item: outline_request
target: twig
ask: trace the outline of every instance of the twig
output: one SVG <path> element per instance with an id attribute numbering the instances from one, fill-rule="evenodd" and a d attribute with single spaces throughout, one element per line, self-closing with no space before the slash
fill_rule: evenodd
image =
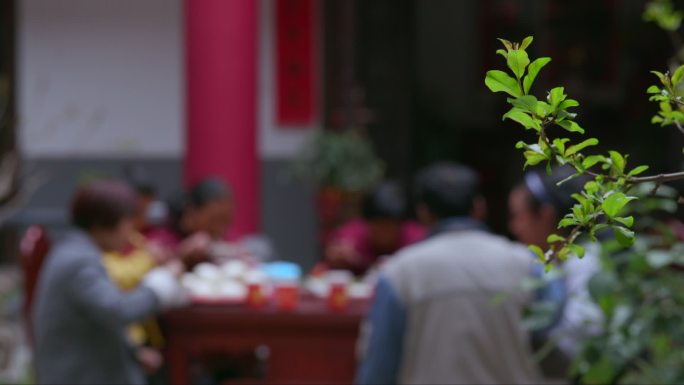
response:
<path id="1" fill-rule="evenodd" d="M 676 126 L 683 135 L 684 133 L 684 126 L 682 126 L 681 122 L 677 121 L 679 120 L 674 120 L 674 122 Z"/>
<path id="2" fill-rule="evenodd" d="M 651 191 L 650 194 L 653 195 L 657 194 L 657 193 L 660 188 L 662 184 L 661 182 L 657 182 Z"/>
<path id="3" fill-rule="evenodd" d="M 575 226 L 568 237 L 561 243 L 559 247 L 555 246 L 551 248 L 551 254 L 545 262 L 546 264 L 550 264 L 555 262 L 558 258 L 557 251 L 565 248 L 574 242 L 581 232 L 583 228 L 582 226 Z"/>
<path id="4" fill-rule="evenodd" d="M 684 180 L 684 171 L 681 172 L 667 173 L 649 176 L 639 177 L 631 177 L 624 179 L 629 183 L 634 184 L 638 184 L 652 182 L 659 184 L 680 180 Z M 585 173 L 593 177 L 597 177 L 601 176 L 609 180 L 616 181 L 618 178 L 609 175 L 601 174 L 586 170 Z"/>

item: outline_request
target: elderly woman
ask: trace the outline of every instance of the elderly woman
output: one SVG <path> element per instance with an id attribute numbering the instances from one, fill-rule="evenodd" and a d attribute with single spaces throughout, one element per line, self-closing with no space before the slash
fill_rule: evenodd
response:
<path id="1" fill-rule="evenodd" d="M 177 194 L 169 201 L 170 223 L 165 227 L 151 231 L 148 235 L 148 240 L 160 245 L 173 252 L 191 267 L 202 261 L 213 260 L 217 261 L 235 258 L 244 258 L 249 260 L 263 262 L 277 259 L 270 240 L 260 234 L 240 234 L 232 228 L 235 206 L 235 198 L 229 185 L 220 178 L 208 177 L 194 184 L 189 191 Z"/>
<path id="2" fill-rule="evenodd" d="M 37 377 L 39 383 L 82 384 L 142 384 L 146 382 L 141 365 L 136 358 L 137 354 L 126 333 L 127 327 L 132 323 L 144 320 L 159 310 L 184 303 L 183 293 L 174 276 L 182 272 L 178 267 L 167 265 L 153 269 L 145 277 L 140 286 L 125 293 L 110 279 L 102 263 L 103 252 L 118 250 L 125 247 L 133 232 L 133 219 L 136 207 L 135 195 L 126 184 L 114 181 L 98 181 L 80 188 L 71 204 L 71 219 L 75 229 L 66 239 L 54 248 L 41 271 L 33 313 Z"/>

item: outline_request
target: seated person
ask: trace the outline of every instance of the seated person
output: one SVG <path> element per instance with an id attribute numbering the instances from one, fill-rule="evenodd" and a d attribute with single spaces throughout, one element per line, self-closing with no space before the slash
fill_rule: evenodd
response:
<path id="1" fill-rule="evenodd" d="M 146 242 L 143 234 L 153 226 L 148 217 L 148 213 L 154 198 L 154 190 L 151 185 L 138 178 L 136 179 L 129 179 L 131 187 L 135 190 L 137 203 L 133 224 L 135 230 L 124 249 L 105 252 L 103 256 L 103 263 L 111 279 L 124 291 L 136 289 L 148 272 L 168 259 L 161 248 L 154 244 Z M 153 317 L 140 323 L 132 324 L 128 329 L 128 334 L 132 344 L 139 347 L 139 356 L 147 373 L 152 374 L 158 369 L 162 361 L 162 355 L 157 349 L 161 348 L 163 340 L 160 328 Z"/>
<path id="2" fill-rule="evenodd" d="M 102 262 L 103 252 L 123 249 L 133 234 L 133 219 L 136 207 L 135 195 L 126 184 L 114 181 L 99 181 L 80 187 L 71 205 L 71 219 L 76 229 L 49 254 L 40 274 L 32 315 L 35 344 L 35 359 L 38 383 L 92 384 L 96 383 L 145 384 L 145 377 L 140 363 L 136 360 L 137 352 L 126 333 L 126 326 L 148 318 L 160 310 L 183 304 L 185 300 L 184 293 L 176 278 L 183 270 L 177 264 L 158 267 L 147 273 L 138 287 L 126 292 L 117 287 L 108 276 Z"/>
<path id="3" fill-rule="evenodd" d="M 326 247 L 325 254 L 327 267 L 341 269 L 347 269 L 357 274 L 363 274 L 382 257 L 392 255 L 402 248 L 422 240 L 426 234 L 425 228 L 416 222 L 405 220 L 406 211 L 406 199 L 398 184 L 391 182 L 383 182 L 362 199 L 362 218 L 348 223 L 336 230 Z"/>
<path id="4" fill-rule="evenodd" d="M 171 216 L 171 223 L 165 228 L 151 232 L 149 238 L 173 250 L 192 265 L 208 258 L 222 259 L 236 257 L 248 257 L 257 261 L 266 261 L 276 259 L 273 250 L 269 241 L 264 236 L 239 234 L 231 229 L 234 209 L 234 198 L 231 190 L 223 181 L 217 178 L 207 178 L 194 185 L 188 193 L 177 194 L 170 202 L 169 209 Z"/>
<path id="5" fill-rule="evenodd" d="M 134 220 L 137 231 L 144 235 L 163 224 L 168 214 L 166 205 L 157 198 L 157 192 L 154 185 L 141 168 L 129 168 L 125 170 L 125 181 L 133 188 L 136 193 L 139 207 Z"/>
<path id="6" fill-rule="evenodd" d="M 509 200 L 511 233 L 521 242 L 528 245 L 536 245 L 545 250 L 549 247 L 547 236 L 556 233 L 565 236 L 564 229 L 558 229 L 557 223 L 565 214 L 570 212 L 576 201 L 570 196 L 581 191 L 588 178 L 579 177 L 566 182 L 558 186 L 557 183 L 574 174 L 574 169 L 566 167 L 554 169 L 550 176 L 544 170 L 527 172 L 523 182 L 512 190 Z M 593 275 L 600 270 L 600 262 L 595 247 L 587 247 L 587 252 L 583 258 L 572 257 L 565 261 L 559 263 L 558 269 L 562 275 L 561 280 L 565 298 L 557 318 L 553 324 L 549 326 L 548 334 L 555 339 L 559 350 L 569 358 L 574 358 L 580 351 L 583 342 L 599 331 L 602 319 L 601 309 L 591 299 L 588 289 L 588 282 Z M 537 263 L 540 276 L 543 267 Z"/>

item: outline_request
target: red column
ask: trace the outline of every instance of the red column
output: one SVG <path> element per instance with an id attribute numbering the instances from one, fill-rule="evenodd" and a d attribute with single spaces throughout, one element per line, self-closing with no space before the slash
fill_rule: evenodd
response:
<path id="1" fill-rule="evenodd" d="M 236 198 L 236 211 L 234 230 L 240 234 L 259 230 L 260 182 L 260 167 L 257 152 L 256 104 L 257 38 L 257 0 L 185 0 L 186 75 L 187 87 L 186 112 L 187 116 L 185 174 L 185 184 L 191 184 L 206 176 L 220 176 L 232 185 Z"/>

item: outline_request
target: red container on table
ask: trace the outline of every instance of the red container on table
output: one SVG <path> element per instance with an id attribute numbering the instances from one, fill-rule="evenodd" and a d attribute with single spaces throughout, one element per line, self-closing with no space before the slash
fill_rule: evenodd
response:
<path id="1" fill-rule="evenodd" d="M 280 283 L 275 286 L 274 291 L 274 295 L 277 308 L 281 310 L 290 311 L 296 309 L 298 305 L 299 301 L 299 285 L 294 282 L 290 283 Z"/>
<path id="2" fill-rule="evenodd" d="M 347 309 L 349 303 L 348 292 L 348 287 L 352 279 L 351 273 L 344 271 L 334 270 L 327 273 L 327 279 L 329 287 L 328 294 L 328 305 L 331 310 L 340 311 Z"/>
<path id="3" fill-rule="evenodd" d="M 266 301 L 262 285 L 259 283 L 250 283 L 248 286 L 247 303 L 248 307 L 256 309 L 262 308 L 265 305 Z"/>
<path id="4" fill-rule="evenodd" d="M 330 286 L 328 297 L 328 306 L 333 310 L 341 311 L 347 308 L 348 304 L 348 298 L 347 289 L 346 285 L 337 283 Z"/>

